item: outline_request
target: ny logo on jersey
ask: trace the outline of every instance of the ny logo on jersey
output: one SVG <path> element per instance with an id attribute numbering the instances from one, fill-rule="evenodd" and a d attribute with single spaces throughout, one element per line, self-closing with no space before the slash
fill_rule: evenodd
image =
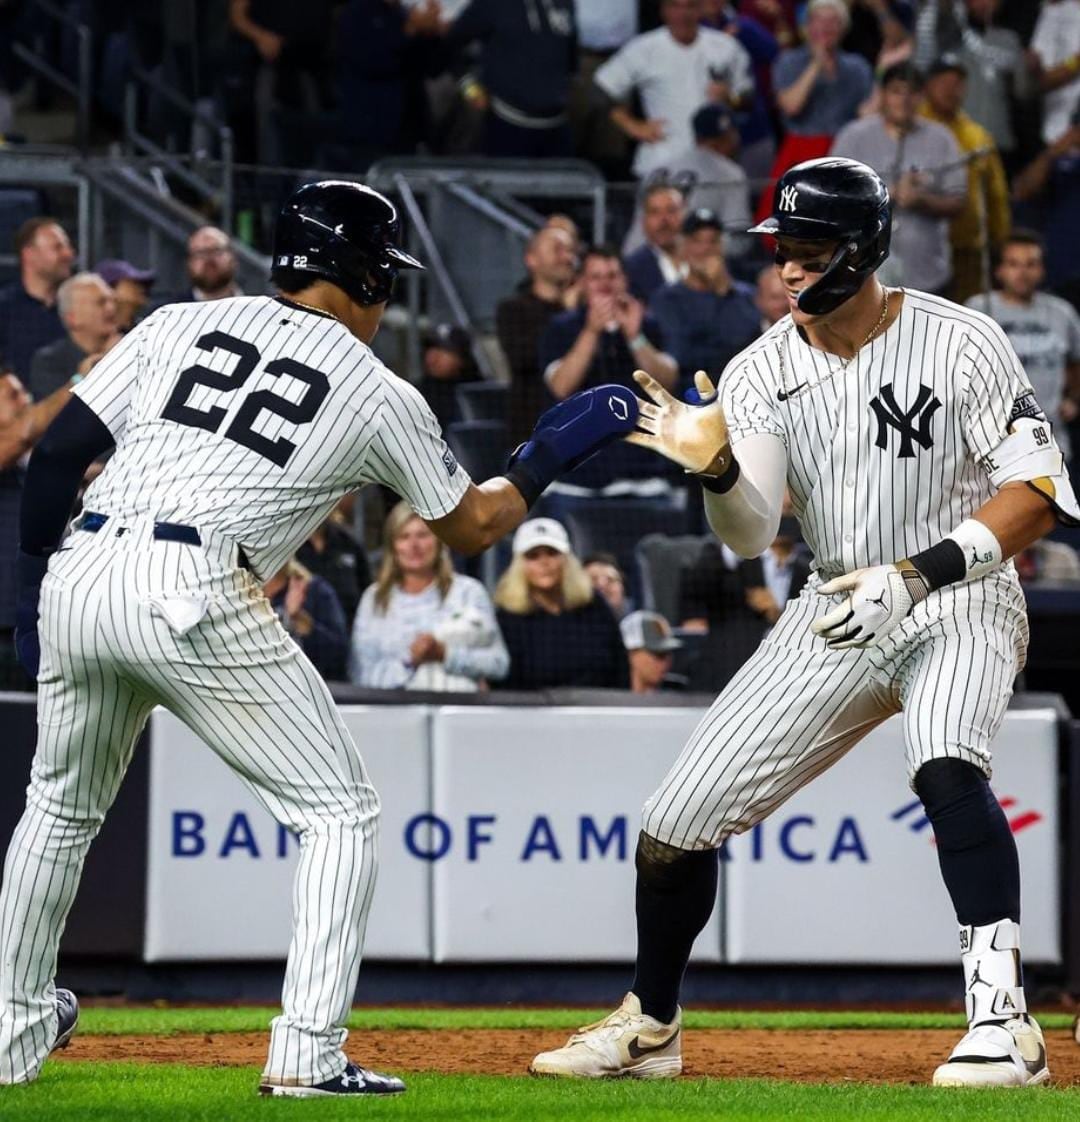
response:
<path id="1" fill-rule="evenodd" d="M 795 186 L 787 186 L 782 189 L 778 209 L 782 211 L 793 213 L 796 211 L 797 189 Z"/>
<path id="2" fill-rule="evenodd" d="M 933 416 L 942 403 L 934 396 L 931 388 L 920 384 L 919 391 L 911 408 L 906 411 L 897 403 L 891 383 L 882 385 L 879 395 L 870 400 L 870 404 L 878 423 L 876 446 L 884 451 L 888 446 L 888 431 L 890 427 L 897 431 L 900 444 L 897 458 L 912 458 L 915 454 L 913 444 L 917 442 L 922 449 L 929 449 L 933 443 L 931 428 Z"/>

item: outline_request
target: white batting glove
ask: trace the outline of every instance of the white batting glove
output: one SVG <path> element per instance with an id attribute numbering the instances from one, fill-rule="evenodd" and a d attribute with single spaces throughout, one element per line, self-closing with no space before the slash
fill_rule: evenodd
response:
<path id="1" fill-rule="evenodd" d="M 810 624 L 813 634 L 825 637 L 828 647 L 835 650 L 860 649 L 878 645 L 909 613 L 915 605 L 928 597 L 929 587 L 924 577 L 908 561 L 898 564 L 881 565 L 856 570 L 821 585 L 818 591 L 819 595 L 828 596 L 849 591 L 842 604 Z"/>
<path id="2" fill-rule="evenodd" d="M 726 422 L 712 382 L 704 372 L 698 371 L 695 377 L 695 384 L 703 404 L 691 405 L 674 397 L 646 372 L 639 370 L 634 373 L 634 378 L 648 397 L 640 401 L 637 429 L 623 439 L 658 453 L 693 473 L 720 476 L 731 466 L 732 459 Z"/>

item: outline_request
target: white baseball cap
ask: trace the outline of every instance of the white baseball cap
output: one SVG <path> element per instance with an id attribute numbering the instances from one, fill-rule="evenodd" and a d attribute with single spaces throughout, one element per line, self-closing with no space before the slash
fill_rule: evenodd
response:
<path id="1" fill-rule="evenodd" d="M 513 538 L 512 551 L 514 556 L 522 555 L 537 547 L 547 546 L 563 554 L 570 554 L 571 546 L 566 529 L 556 520 L 548 518 L 537 518 L 523 522 L 518 528 Z"/>

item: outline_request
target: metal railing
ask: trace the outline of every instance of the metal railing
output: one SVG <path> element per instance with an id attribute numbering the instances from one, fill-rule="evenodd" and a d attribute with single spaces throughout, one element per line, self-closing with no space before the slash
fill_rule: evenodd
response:
<path id="1" fill-rule="evenodd" d="M 232 130 L 212 113 L 190 100 L 149 72 L 137 65 L 132 67 L 124 98 L 124 134 L 127 150 L 132 155 L 150 157 L 218 211 L 220 226 L 231 235 L 234 228 L 234 150 Z M 139 129 L 140 100 L 150 94 L 160 98 L 182 114 L 191 126 L 192 135 L 196 125 L 201 125 L 216 137 L 219 151 L 217 160 L 210 159 L 207 153 L 193 150 L 184 155 L 169 150 Z M 216 166 L 219 173 L 214 181 L 201 172 L 211 172 Z"/>
<path id="2" fill-rule="evenodd" d="M 12 44 L 12 53 L 32 71 L 75 99 L 76 105 L 76 145 L 82 153 L 89 148 L 92 107 L 92 34 L 88 26 L 47 0 L 29 0 L 30 4 L 48 16 L 52 21 L 69 29 L 75 35 L 77 46 L 77 72 L 74 80 L 48 61 L 44 40 L 44 30 L 38 29 L 32 45 L 17 41 Z"/>

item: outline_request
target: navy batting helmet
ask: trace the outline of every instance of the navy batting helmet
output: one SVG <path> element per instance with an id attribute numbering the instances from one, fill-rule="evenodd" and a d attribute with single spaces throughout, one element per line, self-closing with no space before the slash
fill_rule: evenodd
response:
<path id="1" fill-rule="evenodd" d="M 846 158 L 828 157 L 802 162 L 786 172 L 776 184 L 772 216 L 748 231 L 804 241 L 839 242 L 822 278 L 799 293 L 798 309 L 810 315 L 827 314 L 851 297 L 888 256 L 891 233 L 891 209 L 888 191 L 878 174 L 865 164 Z"/>
<path id="2" fill-rule="evenodd" d="M 276 280 L 285 271 L 311 274 L 339 286 L 358 304 L 368 306 L 385 302 L 390 297 L 399 268 L 422 269 L 424 265 L 398 247 L 400 224 L 396 207 L 384 196 L 363 184 L 330 180 L 305 184 L 297 189 L 281 209 L 275 231 L 271 280 Z"/>

